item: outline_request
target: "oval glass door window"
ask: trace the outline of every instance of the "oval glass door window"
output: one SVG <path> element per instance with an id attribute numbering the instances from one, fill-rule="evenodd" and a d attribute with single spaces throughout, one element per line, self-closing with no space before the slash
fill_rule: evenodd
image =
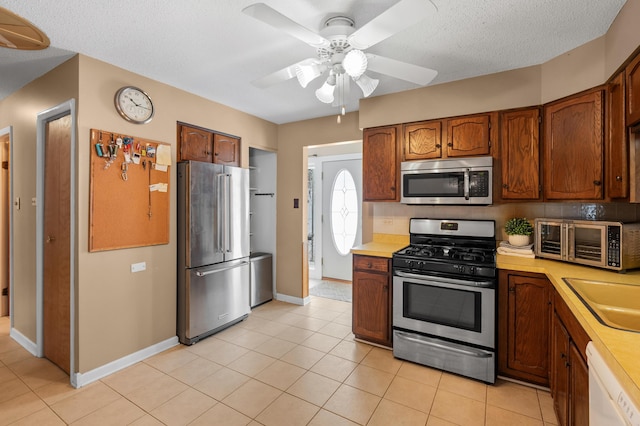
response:
<path id="1" fill-rule="evenodd" d="M 331 199 L 331 220 L 330 225 L 333 238 L 333 242 L 337 251 L 343 256 L 348 254 L 353 246 L 356 238 L 358 223 L 358 200 L 355 182 L 351 174 L 348 170 L 344 169 L 337 174 L 333 183 Z"/>

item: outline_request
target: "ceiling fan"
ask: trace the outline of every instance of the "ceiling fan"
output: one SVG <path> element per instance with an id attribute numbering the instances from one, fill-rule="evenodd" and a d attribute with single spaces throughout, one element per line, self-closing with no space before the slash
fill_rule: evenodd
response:
<path id="1" fill-rule="evenodd" d="M 341 107 L 344 116 L 344 100 L 348 95 L 350 80 L 354 81 L 362 90 L 364 97 L 368 97 L 378 86 L 379 80 L 370 77 L 364 72 L 372 71 L 410 82 L 422 86 L 426 85 L 436 77 L 437 71 L 412 64 L 365 52 L 370 47 L 419 22 L 435 11 L 435 5 L 429 0 L 401 0 L 357 30 L 351 17 L 337 16 L 327 19 L 319 34 L 301 25 L 263 3 L 256 3 L 243 9 L 244 13 L 284 32 L 316 48 L 317 57 L 304 59 L 252 82 L 257 87 L 264 88 L 296 77 L 300 85 L 304 88 L 313 80 L 327 73 L 326 82 L 315 92 L 317 98 L 322 102 Z"/>

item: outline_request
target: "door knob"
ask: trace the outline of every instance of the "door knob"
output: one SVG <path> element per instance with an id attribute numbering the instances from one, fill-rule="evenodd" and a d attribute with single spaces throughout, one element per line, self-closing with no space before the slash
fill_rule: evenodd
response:
<path id="1" fill-rule="evenodd" d="M 55 237 L 53 236 L 47 236 L 46 242 L 49 243 L 53 242 L 55 241 Z"/>

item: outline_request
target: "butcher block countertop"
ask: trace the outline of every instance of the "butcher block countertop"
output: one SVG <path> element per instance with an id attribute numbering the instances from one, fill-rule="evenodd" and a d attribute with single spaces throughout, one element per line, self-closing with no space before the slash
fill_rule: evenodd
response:
<path id="1" fill-rule="evenodd" d="M 546 275 L 587 333 L 608 364 L 613 373 L 636 405 L 640 407 L 640 333 L 614 329 L 600 323 L 567 285 L 562 278 L 574 278 L 635 285 L 640 285 L 640 270 L 620 273 L 551 260 L 527 258 L 497 254 L 497 267 L 501 269 L 540 273 Z M 391 258 L 393 253 L 409 244 L 409 236 L 389 234 L 374 234 L 373 241 L 351 249 L 354 254 Z"/>

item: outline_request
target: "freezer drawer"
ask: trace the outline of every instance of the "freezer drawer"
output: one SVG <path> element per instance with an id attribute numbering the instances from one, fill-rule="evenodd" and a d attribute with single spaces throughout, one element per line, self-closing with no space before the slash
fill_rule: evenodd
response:
<path id="1" fill-rule="evenodd" d="M 250 270 L 248 258 L 244 258 L 239 260 L 221 263 L 205 267 L 185 270 L 184 282 L 179 282 L 178 295 L 178 336 L 181 343 L 190 345 L 205 337 L 244 319 L 250 311 L 249 302 L 249 290 Z"/>
<path id="2" fill-rule="evenodd" d="M 255 307 L 273 299 L 272 280 L 273 273 L 272 264 L 272 255 L 269 253 L 252 253 L 250 259 L 251 266 L 250 267 L 251 278 L 250 280 L 251 284 L 250 295 L 251 300 L 250 304 L 251 308 Z"/>

